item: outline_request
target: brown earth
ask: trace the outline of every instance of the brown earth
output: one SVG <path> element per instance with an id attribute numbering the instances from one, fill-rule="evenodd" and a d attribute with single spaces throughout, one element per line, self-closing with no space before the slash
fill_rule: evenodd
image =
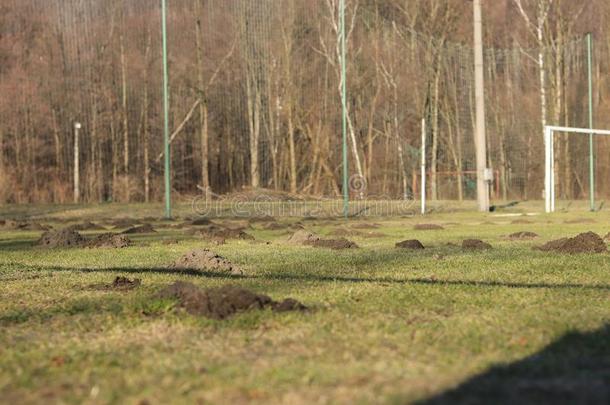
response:
<path id="1" fill-rule="evenodd" d="M 268 222 L 276 222 L 275 218 L 271 216 L 267 215 L 263 215 L 265 216 L 258 216 L 250 218 L 248 221 L 251 224 L 255 223 Z"/>
<path id="2" fill-rule="evenodd" d="M 355 249 L 360 247 L 357 244 L 344 238 L 337 239 L 319 239 L 305 244 L 318 248 L 327 248 L 335 250 L 350 249 Z"/>
<path id="3" fill-rule="evenodd" d="M 8 219 L 6 220 L 0 220 L 0 228 L 8 230 L 14 230 L 35 231 L 46 231 L 52 229 L 52 227 L 41 224 L 37 222 L 31 222 Z"/>
<path id="4" fill-rule="evenodd" d="M 93 248 L 123 248 L 128 247 L 132 245 L 132 241 L 128 237 L 124 235 L 111 233 L 105 233 L 96 236 L 89 240 L 85 242 L 86 247 Z"/>
<path id="5" fill-rule="evenodd" d="M 178 301 L 180 307 L 184 308 L 188 313 L 218 320 L 226 319 L 237 313 L 253 310 L 260 310 L 268 308 L 278 312 L 292 311 L 297 310 L 301 311 L 307 308 L 297 301 L 289 298 L 280 302 L 275 302 L 268 296 L 260 294 L 235 286 L 230 285 L 204 290 L 190 283 L 178 281 L 162 290 L 157 296 L 164 299 L 173 299 Z"/>
<path id="6" fill-rule="evenodd" d="M 74 224 L 67 227 L 67 228 L 75 231 L 79 231 L 100 230 L 105 230 L 105 228 L 89 221 L 85 221 L 85 222 L 78 224 Z"/>
<path id="7" fill-rule="evenodd" d="M 378 232 L 366 231 L 360 231 L 353 229 L 342 228 L 338 228 L 330 232 L 331 235 L 338 237 L 352 237 L 375 238 L 379 238 L 387 236 L 382 233 Z"/>
<path id="8" fill-rule="evenodd" d="M 156 233 L 156 230 L 149 224 L 144 224 L 144 225 L 132 227 L 122 232 L 124 234 L 141 234 Z"/>
<path id="9" fill-rule="evenodd" d="M 303 230 L 298 230 L 289 237 L 288 240 L 289 243 L 299 245 L 303 245 L 308 244 L 320 240 L 319 236 L 311 232 L 301 229 Z"/>
<path id="10" fill-rule="evenodd" d="M 604 236 L 604 240 L 605 242 L 609 242 L 610 244 L 610 232 Z"/>
<path id="11" fill-rule="evenodd" d="M 549 242 L 535 249 L 547 252 L 548 251 L 571 254 L 586 253 L 603 253 L 607 252 L 607 246 L 600 236 L 593 232 L 588 232 L 586 233 L 582 233 L 572 238 L 563 238 Z"/>
<path id="12" fill-rule="evenodd" d="M 262 227 L 262 229 L 269 230 L 283 230 L 287 228 L 287 226 L 283 224 L 276 222 L 271 222 L 264 224 Z"/>
<path id="13" fill-rule="evenodd" d="M 139 224 L 141 223 L 137 220 L 129 218 L 118 218 L 120 219 L 115 219 L 110 221 L 109 224 L 113 226 L 116 229 L 133 227 L 134 226 Z"/>
<path id="14" fill-rule="evenodd" d="M 186 223 L 189 225 L 200 226 L 204 225 L 208 225 L 212 224 L 211 220 L 207 218 L 203 217 L 204 218 L 199 218 Z"/>
<path id="15" fill-rule="evenodd" d="M 425 248 L 421 242 L 417 240 L 404 240 L 406 241 L 399 242 L 395 244 L 395 247 L 398 248 L 406 249 L 419 250 L 425 249 Z"/>
<path id="16" fill-rule="evenodd" d="M 414 227 L 415 230 L 442 230 L 444 229 L 441 225 L 435 224 L 416 224 Z"/>
<path id="17" fill-rule="evenodd" d="M 380 227 L 380 225 L 376 223 L 368 223 L 364 222 L 362 223 L 358 223 L 351 225 L 352 228 L 357 229 L 376 229 Z"/>
<path id="18" fill-rule="evenodd" d="M 179 240 L 175 239 L 165 239 L 160 242 L 164 245 L 168 245 L 179 244 Z"/>
<path id="19" fill-rule="evenodd" d="M 508 238 L 512 240 L 528 240 L 535 239 L 539 237 L 539 235 L 533 232 L 524 231 L 520 231 L 509 235 Z"/>
<path id="20" fill-rule="evenodd" d="M 517 219 L 512 221 L 511 220 L 511 224 L 531 224 L 534 222 L 526 219 Z"/>
<path id="21" fill-rule="evenodd" d="M 492 249 L 492 246 L 490 244 L 478 239 L 467 239 L 462 242 L 462 249 L 467 250 L 483 250 Z"/>
<path id="22" fill-rule="evenodd" d="M 588 218 L 576 218 L 578 219 L 567 220 L 563 222 L 566 224 L 592 224 L 596 223 L 596 221 L 592 219 Z"/>
<path id="23" fill-rule="evenodd" d="M 141 285 L 141 279 L 137 279 L 131 280 L 126 277 L 121 276 L 117 276 L 112 283 L 108 284 L 97 284 L 91 285 L 91 289 L 102 290 L 126 291 L 134 289 Z"/>
<path id="24" fill-rule="evenodd" d="M 168 267 L 177 270 L 192 270 L 228 273 L 232 275 L 243 275 L 244 273 L 242 269 L 223 257 L 216 254 L 208 249 L 196 249 L 185 254 L 179 258 Z"/>
<path id="25" fill-rule="evenodd" d="M 35 245 L 46 248 L 61 248 L 82 247 L 86 242 L 86 238 L 81 235 L 76 231 L 68 229 L 63 229 L 55 231 L 45 231 Z"/>

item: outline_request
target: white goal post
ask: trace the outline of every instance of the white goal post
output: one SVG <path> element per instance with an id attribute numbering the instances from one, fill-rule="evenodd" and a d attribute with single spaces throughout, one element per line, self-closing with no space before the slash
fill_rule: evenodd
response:
<path id="1" fill-rule="evenodd" d="M 555 211 L 555 185 L 554 162 L 554 136 L 556 132 L 567 133 L 572 133 L 588 135 L 603 135 L 610 136 L 610 130 L 605 130 L 569 127 L 551 126 L 545 126 L 544 140 L 545 146 L 545 211 L 548 213 Z"/>

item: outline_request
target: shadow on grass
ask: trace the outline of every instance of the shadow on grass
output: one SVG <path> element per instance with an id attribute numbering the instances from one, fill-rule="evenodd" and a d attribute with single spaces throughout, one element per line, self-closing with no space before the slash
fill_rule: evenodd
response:
<path id="1" fill-rule="evenodd" d="M 236 280 L 269 280 L 290 281 L 323 282 L 366 283 L 395 284 L 403 285 L 414 284 L 437 286 L 466 286 L 480 288 L 510 288 L 533 289 L 585 289 L 610 291 L 610 284 L 554 283 L 532 283 L 468 280 L 447 280 L 427 278 L 414 278 L 400 279 L 388 277 L 358 277 L 311 274 L 289 274 L 235 275 L 224 273 L 193 270 L 177 270 L 166 268 L 142 268 L 122 267 L 96 268 L 87 268 L 37 267 L 20 265 L 20 270 L 45 271 L 96 273 L 115 273 L 138 274 L 153 273 L 171 275 L 183 275 Z"/>
<path id="2" fill-rule="evenodd" d="M 474 377 L 455 388 L 418 403 L 421 404 L 552 404 L 610 404 L 610 323 L 597 330 L 589 333 L 572 332 L 565 335 L 541 351 L 524 359 L 507 365 L 497 366 L 482 374 Z"/>

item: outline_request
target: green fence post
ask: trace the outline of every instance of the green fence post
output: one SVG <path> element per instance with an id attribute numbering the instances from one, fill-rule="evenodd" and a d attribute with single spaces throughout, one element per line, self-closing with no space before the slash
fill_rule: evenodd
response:
<path id="1" fill-rule="evenodd" d="M 164 174 L 165 196 L 165 215 L 166 219 L 171 219 L 171 192 L 170 169 L 170 156 L 169 133 L 169 106 L 168 75 L 167 41 L 167 9 L 166 0 L 161 0 L 162 14 L 163 69 L 163 87 L 164 109 Z"/>

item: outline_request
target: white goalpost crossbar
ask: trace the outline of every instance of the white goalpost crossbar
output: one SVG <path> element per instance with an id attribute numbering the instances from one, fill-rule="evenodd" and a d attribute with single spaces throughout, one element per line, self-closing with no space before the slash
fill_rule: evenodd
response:
<path id="1" fill-rule="evenodd" d="M 544 134 L 545 154 L 545 211 L 548 213 L 555 211 L 555 185 L 554 162 L 554 136 L 555 132 L 572 133 L 590 135 L 603 135 L 610 136 L 610 130 L 606 130 L 579 128 L 555 126 L 546 126 Z"/>

